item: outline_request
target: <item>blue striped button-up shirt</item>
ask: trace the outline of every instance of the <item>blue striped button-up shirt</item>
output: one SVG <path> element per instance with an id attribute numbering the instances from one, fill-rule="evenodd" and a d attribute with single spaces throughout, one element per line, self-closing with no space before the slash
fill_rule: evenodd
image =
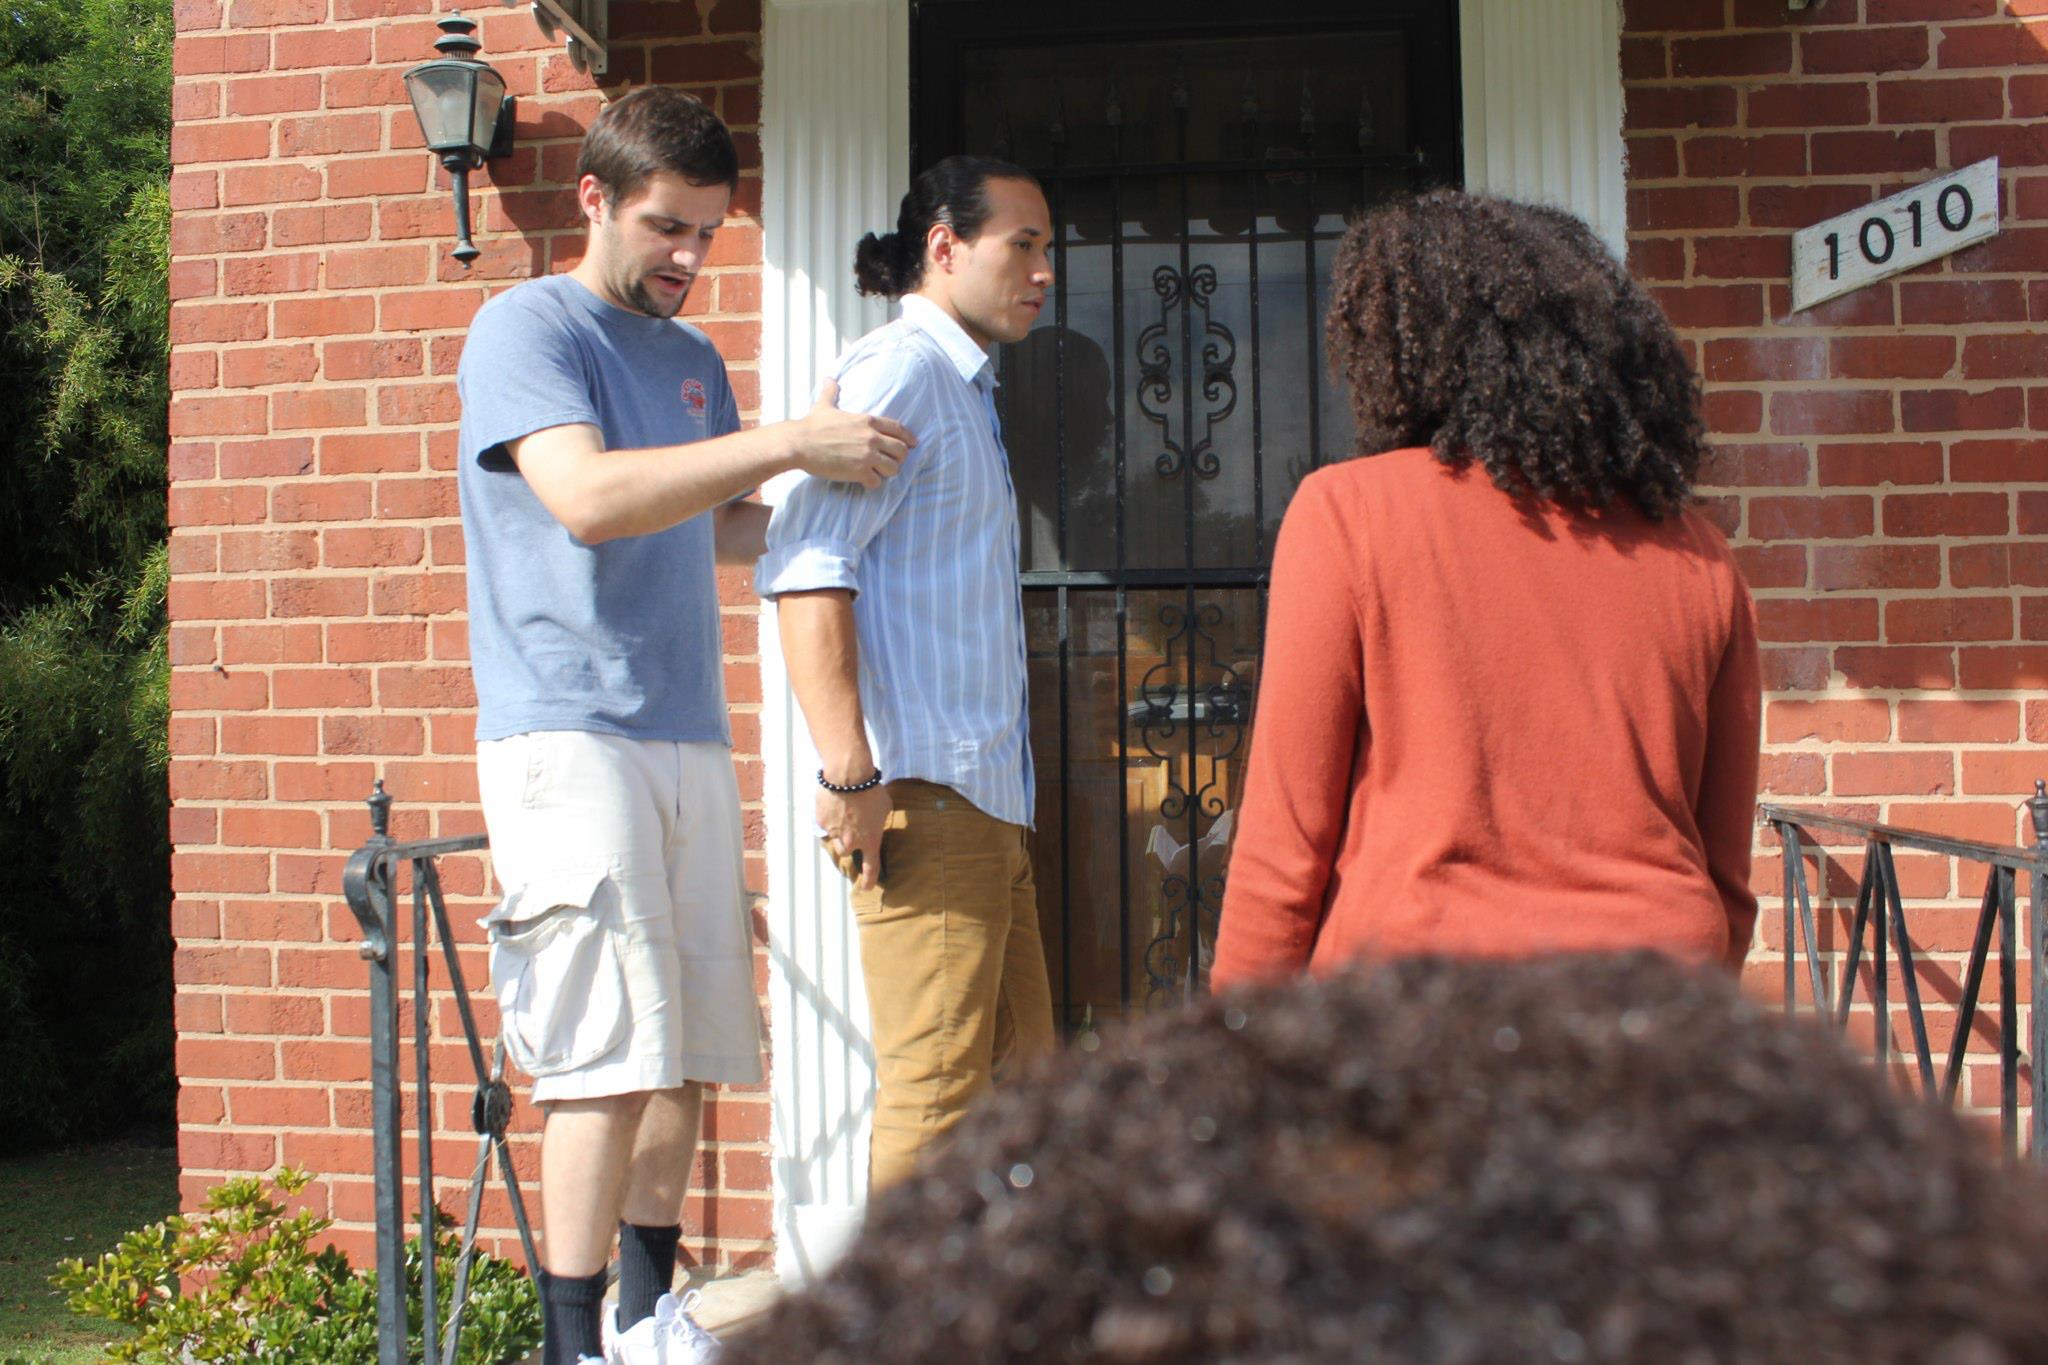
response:
<path id="1" fill-rule="evenodd" d="M 1036 788 L 1029 750 L 1024 626 L 1019 581 L 1019 534 L 1015 498 L 994 403 L 995 377 L 991 358 L 938 306 L 913 294 L 902 299 L 902 317 L 857 341 L 838 367 L 841 407 L 897 419 L 920 438 L 897 475 L 875 490 L 805 476 L 774 511 L 755 582 L 762 597 L 827 588 L 854 591 L 861 699 L 877 762 L 888 779 L 918 778 L 952 787 L 989 815 L 1022 826 L 1032 824 Z"/>

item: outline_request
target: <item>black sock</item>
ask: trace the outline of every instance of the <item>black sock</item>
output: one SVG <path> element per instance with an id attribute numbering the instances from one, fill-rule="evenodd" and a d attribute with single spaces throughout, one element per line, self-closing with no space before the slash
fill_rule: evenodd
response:
<path id="1" fill-rule="evenodd" d="M 618 1329 L 624 1332 L 640 1321 L 653 1315 L 658 1298 L 672 1289 L 681 1226 L 648 1227 L 622 1222 L 619 1226 L 619 1268 Z"/>
<path id="2" fill-rule="evenodd" d="M 543 1269 L 539 1276 L 544 1320 L 543 1365 L 574 1365 L 585 1356 L 602 1358 L 600 1317 L 608 1275 L 603 1269 L 588 1277 L 558 1276 Z"/>

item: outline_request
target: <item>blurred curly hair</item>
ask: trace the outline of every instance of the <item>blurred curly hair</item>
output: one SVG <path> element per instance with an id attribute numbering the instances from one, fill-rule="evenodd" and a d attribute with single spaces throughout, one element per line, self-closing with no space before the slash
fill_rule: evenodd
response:
<path id="1" fill-rule="evenodd" d="M 834 1271 L 728 1341 L 725 1365 L 1404 1361 L 1866 1365 L 2048 1361 L 2048 1198 L 2033 1172 L 2010 1169 L 1948 1113 L 1892 1093 L 1883 1077 L 1825 1033 L 1743 999 L 1724 976 L 1640 954 L 1498 962 L 1416 959 L 1324 982 L 1228 995 L 1088 1039 L 985 1102 L 915 1176 L 875 1197 L 864 1232 Z"/>
<path id="2" fill-rule="evenodd" d="M 1334 262 L 1325 340 L 1332 370 L 1347 384 L 1357 429 L 1357 455 L 1427 445 L 1445 463 L 1479 462 L 1498 488 L 1571 506 L 1603 508 L 1622 497 L 1656 520 L 1685 507 L 1706 450 L 1698 381 L 1666 317 L 1579 219 L 1559 210 L 1445 190 L 1387 204 L 1360 217 L 1347 229 Z"/>

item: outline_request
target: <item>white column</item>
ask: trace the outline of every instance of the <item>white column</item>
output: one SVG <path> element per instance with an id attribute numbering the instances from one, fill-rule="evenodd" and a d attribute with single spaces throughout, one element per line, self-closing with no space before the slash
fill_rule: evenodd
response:
<path id="1" fill-rule="evenodd" d="M 1460 0 L 1466 188 L 1564 207 L 1585 219 L 1619 256 L 1625 253 L 1625 151 L 1622 135 L 1619 0 Z"/>
<path id="2" fill-rule="evenodd" d="M 807 410 L 825 369 L 849 341 L 887 320 L 887 304 L 855 294 L 851 266 L 855 244 L 864 232 L 890 230 L 909 177 L 908 0 L 772 0 L 765 13 L 762 421 L 772 421 Z M 844 883 L 816 847 L 810 810 L 816 759 L 784 674 L 771 612 L 762 621 L 763 748 L 769 879 L 772 1140 L 777 1268 L 785 1283 L 803 1283 L 825 1270 L 858 1228 L 865 1198 L 869 1124 L 874 1088 L 866 999 Z"/>

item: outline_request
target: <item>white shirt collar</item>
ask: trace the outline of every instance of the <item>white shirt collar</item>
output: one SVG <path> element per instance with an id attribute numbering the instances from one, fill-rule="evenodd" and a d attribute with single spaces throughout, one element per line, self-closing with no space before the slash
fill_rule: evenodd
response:
<path id="1" fill-rule="evenodd" d="M 972 384 L 983 370 L 991 367 L 992 359 L 942 307 L 921 295 L 909 294 L 900 299 L 903 317 L 932 337 L 951 360 L 963 379 Z"/>

